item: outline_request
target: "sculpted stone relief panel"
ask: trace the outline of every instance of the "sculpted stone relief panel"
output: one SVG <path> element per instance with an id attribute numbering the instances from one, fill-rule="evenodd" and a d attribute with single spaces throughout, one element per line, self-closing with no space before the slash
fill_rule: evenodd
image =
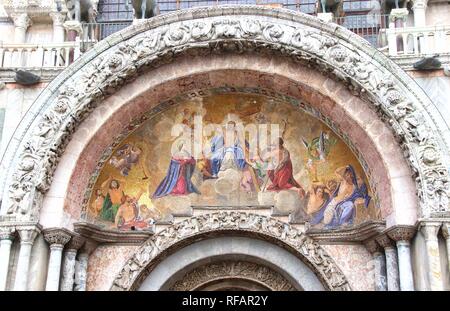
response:
<path id="1" fill-rule="evenodd" d="M 316 228 L 337 229 L 373 219 L 380 219 L 380 210 L 370 188 L 363 170 L 357 159 L 343 141 L 325 124 L 289 103 L 262 95 L 238 93 L 226 93 L 211 89 L 208 94 L 190 99 L 182 98 L 172 101 L 173 107 L 143 120 L 142 124 L 124 139 L 105 152 L 102 169 L 94 175 L 95 183 L 86 197 L 90 196 L 86 208 L 87 219 L 105 227 L 123 230 L 145 230 L 156 220 L 169 220 L 171 215 L 190 214 L 193 206 L 205 206 L 219 209 L 231 206 L 268 206 L 274 208 L 274 213 L 290 215 L 293 222 L 309 221 Z"/>
<path id="2" fill-rule="evenodd" d="M 34 108 L 40 115 L 34 120 L 31 115 L 19 126 L 17 139 L 7 151 L 6 166 L 8 171 L 2 183 L 7 213 L 16 215 L 20 219 L 37 219 L 43 195 L 49 188 L 55 168 L 67 142 L 79 123 L 107 96 L 112 93 L 121 85 L 134 78 L 144 66 L 157 66 L 174 60 L 177 55 L 184 53 L 202 54 L 230 52 L 276 53 L 316 67 L 342 81 L 355 93 L 368 100 L 391 125 L 403 148 L 416 178 L 421 207 L 421 215 L 438 215 L 449 210 L 450 182 L 444 158 L 448 153 L 448 147 L 439 137 L 437 125 L 431 121 L 435 116 L 429 112 L 429 101 L 404 73 L 392 74 L 396 67 L 348 32 L 331 25 L 325 25 L 312 18 L 283 11 L 253 7 L 241 9 L 247 15 L 239 16 L 239 8 L 203 8 L 191 10 L 191 15 L 180 12 L 153 19 L 139 29 L 124 31 L 124 38 L 131 34 L 131 38 L 124 40 L 118 35 L 109 40 L 114 47 L 104 50 L 109 43 L 97 46 L 98 55 L 84 66 L 82 59 L 71 68 L 76 73 L 61 75 L 38 99 Z M 164 19 L 166 24 L 152 29 L 152 25 L 158 25 Z M 349 43 L 348 36 L 357 43 Z M 123 41 L 114 46 L 114 40 Z M 192 16 L 205 16 L 194 20 Z M 260 15 L 268 16 L 261 20 Z"/>
<path id="3" fill-rule="evenodd" d="M 266 216 L 243 212 L 221 211 L 190 218 L 170 226 L 152 237 L 139 247 L 135 254 L 129 258 L 113 282 L 111 290 L 132 290 L 138 288 L 143 279 L 151 270 L 157 262 L 157 257 L 163 254 L 166 249 L 175 249 L 178 244 L 191 238 L 196 239 L 211 232 L 222 233 L 239 231 L 257 235 L 263 238 L 270 238 L 291 248 L 296 255 L 300 256 L 315 273 L 329 290 L 351 290 L 345 276 L 331 258 L 319 244 L 295 228 L 287 224 Z"/>

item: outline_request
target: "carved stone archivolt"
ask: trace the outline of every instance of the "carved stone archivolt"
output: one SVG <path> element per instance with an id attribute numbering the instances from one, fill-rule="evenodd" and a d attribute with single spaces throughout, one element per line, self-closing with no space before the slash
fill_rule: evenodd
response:
<path id="1" fill-rule="evenodd" d="M 262 285 L 273 291 L 294 291 L 296 290 L 290 282 L 279 273 L 265 266 L 256 263 L 244 261 L 223 261 L 208 264 L 195 268 L 183 276 L 170 287 L 170 290 L 177 291 L 187 291 L 196 290 L 211 282 L 230 279 L 240 279 L 249 280 Z"/>
<path id="2" fill-rule="evenodd" d="M 42 92 L 20 124 L 6 151 L 2 164 L 1 188 L 7 213 L 15 216 L 20 220 L 37 220 L 43 197 L 50 186 L 57 163 L 73 133 L 89 113 L 101 103 L 103 99 L 136 77 L 139 71 L 147 70 L 175 60 L 177 56 L 185 54 L 248 53 L 276 54 L 313 67 L 343 83 L 356 95 L 370 102 L 373 106 L 391 126 L 403 149 L 417 184 L 422 217 L 438 217 L 449 211 L 450 184 L 448 164 L 449 149 L 442 137 L 440 126 L 435 120 L 442 117 L 435 112 L 429 99 L 410 77 L 389 60 L 356 35 L 335 24 L 321 22 L 316 18 L 286 10 L 251 6 L 228 6 L 190 9 L 156 17 L 115 34 L 98 45 L 50 83 L 47 89 Z"/>
<path id="3" fill-rule="evenodd" d="M 124 265 L 113 282 L 111 290 L 131 290 L 137 288 L 156 263 L 159 257 L 164 255 L 164 251 L 189 239 L 193 239 L 215 232 L 247 232 L 268 239 L 273 239 L 293 250 L 316 274 L 322 281 L 325 287 L 331 290 L 349 290 L 350 288 L 345 276 L 331 258 L 320 245 L 294 227 L 270 217 L 243 212 L 223 211 L 190 218 L 170 226 L 152 237 L 144 243 Z"/>

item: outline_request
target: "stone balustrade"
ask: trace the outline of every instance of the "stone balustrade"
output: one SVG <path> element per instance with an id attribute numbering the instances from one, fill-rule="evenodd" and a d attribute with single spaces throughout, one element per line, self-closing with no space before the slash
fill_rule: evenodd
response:
<path id="1" fill-rule="evenodd" d="M 68 66 L 80 56 L 80 43 L 76 41 L 72 42 L 52 43 L 39 44 L 19 43 L 0 43 L 0 68 L 10 69 L 21 68 L 33 68 L 56 69 L 62 69 Z"/>
<path id="2" fill-rule="evenodd" d="M 384 29 L 388 42 L 388 52 L 389 56 L 407 55 L 416 56 L 439 54 L 450 53 L 450 25 L 445 25 L 441 26 L 409 27 L 392 28 Z"/>

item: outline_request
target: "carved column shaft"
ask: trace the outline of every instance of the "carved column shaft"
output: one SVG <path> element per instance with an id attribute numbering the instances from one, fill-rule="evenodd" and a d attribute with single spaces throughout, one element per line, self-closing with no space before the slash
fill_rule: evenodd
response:
<path id="1" fill-rule="evenodd" d="M 65 36 L 64 22 L 66 17 L 66 14 L 61 13 L 57 12 L 53 12 L 49 14 L 53 21 L 53 42 L 58 43 L 64 42 Z"/>
<path id="2" fill-rule="evenodd" d="M 12 229 L 8 228 L 4 230 L 0 229 L 0 291 L 4 291 L 6 288 L 7 279 L 9 266 L 11 246 L 13 242 L 14 238 L 14 233 Z"/>
<path id="3" fill-rule="evenodd" d="M 40 231 L 38 228 L 33 226 L 33 227 L 18 228 L 18 232 L 20 237 L 20 246 L 19 257 L 16 272 L 14 286 L 14 291 L 23 291 L 27 290 L 27 286 L 31 252 L 34 241 L 36 237 Z"/>
<path id="4" fill-rule="evenodd" d="M 442 232 L 444 237 L 446 241 L 447 262 L 447 263 L 449 271 L 450 269 L 450 223 L 444 223 L 442 226 Z"/>
<path id="5" fill-rule="evenodd" d="M 376 238 L 376 242 L 384 248 L 386 260 L 387 285 L 388 291 L 396 291 L 400 290 L 399 281 L 399 274 L 397 253 L 396 249 L 394 245 L 390 239 L 386 234 L 384 234 Z"/>
<path id="6" fill-rule="evenodd" d="M 89 256 L 96 248 L 97 244 L 91 241 L 86 241 L 82 249 L 80 254 L 78 256 L 78 260 L 75 266 L 75 284 L 74 291 L 85 291 L 86 289 L 87 270 L 88 264 Z"/>
<path id="7" fill-rule="evenodd" d="M 417 27 L 422 27 L 426 25 L 426 14 L 427 4 L 427 0 L 414 0 L 413 8 L 414 14 L 414 26 Z"/>
<path id="8" fill-rule="evenodd" d="M 438 291 L 443 290 L 442 277 L 440 258 L 439 251 L 438 239 L 437 235 L 439 231 L 440 227 L 440 223 L 434 222 L 424 222 L 420 224 L 420 229 L 425 239 L 426 246 L 427 266 L 427 270 L 429 286 L 428 290 Z"/>
<path id="9" fill-rule="evenodd" d="M 79 236 L 73 236 L 69 243 L 68 242 L 66 253 L 65 251 L 62 269 L 62 275 L 60 287 L 60 291 L 73 291 L 74 287 L 75 268 L 76 262 L 76 256 L 78 251 L 84 243 L 84 239 Z"/>
<path id="10" fill-rule="evenodd" d="M 71 236 L 66 230 L 60 229 L 49 229 L 45 231 L 44 236 L 45 240 L 50 244 L 50 256 L 47 273 L 46 290 L 49 291 L 57 291 L 59 288 L 61 266 L 62 252 L 65 244 L 70 240 Z"/>
<path id="11" fill-rule="evenodd" d="M 386 261 L 384 255 L 383 250 L 379 244 L 374 240 L 370 240 L 365 243 L 366 247 L 373 257 L 374 263 L 375 291 L 386 291 L 387 289 Z"/>
<path id="12" fill-rule="evenodd" d="M 399 274 L 400 282 L 400 289 L 403 291 L 414 291 L 414 286 L 413 273 L 411 261 L 410 242 L 409 242 L 415 234 L 416 230 L 415 226 L 398 226 L 391 228 L 388 232 L 389 237 L 396 241 L 397 250 L 398 256 Z"/>
<path id="13" fill-rule="evenodd" d="M 26 40 L 26 33 L 28 28 L 31 24 L 31 20 L 27 14 L 28 13 L 15 13 L 10 15 L 13 20 L 15 28 L 14 33 L 14 42 L 17 43 L 24 43 Z"/>

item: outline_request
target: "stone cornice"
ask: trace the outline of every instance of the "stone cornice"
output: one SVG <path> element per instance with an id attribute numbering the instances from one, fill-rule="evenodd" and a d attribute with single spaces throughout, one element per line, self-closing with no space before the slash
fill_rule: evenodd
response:
<path id="1" fill-rule="evenodd" d="M 100 227 L 90 223 L 84 222 L 79 222 L 74 224 L 74 231 L 87 239 L 90 239 L 98 243 L 107 243 L 130 244 L 134 244 L 138 245 L 145 241 L 154 233 L 153 229 L 144 231 L 126 231 L 112 230 L 104 229 Z"/>
<path id="2" fill-rule="evenodd" d="M 342 228 L 338 230 L 324 230 L 310 229 L 306 231 L 306 234 L 312 238 L 317 241 L 324 242 L 361 242 L 371 238 L 378 235 L 385 230 L 386 226 L 384 221 L 368 221 L 360 224 L 349 228 Z"/>

